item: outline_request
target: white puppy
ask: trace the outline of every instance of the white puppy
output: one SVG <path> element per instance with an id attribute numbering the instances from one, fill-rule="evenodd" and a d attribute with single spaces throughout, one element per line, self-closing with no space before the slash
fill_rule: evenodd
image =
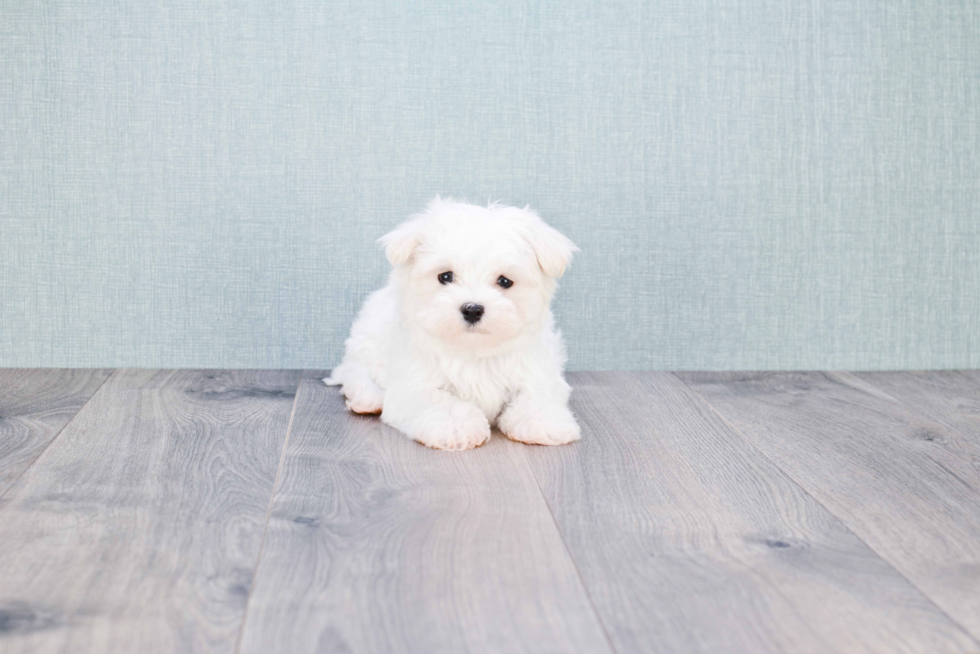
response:
<path id="1" fill-rule="evenodd" d="M 357 413 L 381 413 L 381 420 L 428 447 L 455 450 L 474 448 L 489 440 L 493 423 L 510 439 L 532 444 L 559 445 L 579 439 L 580 429 L 567 405 L 570 388 L 561 376 L 566 355 L 560 333 L 555 329 L 550 304 L 557 282 L 577 249 L 571 241 L 545 223 L 532 210 L 495 205 L 483 207 L 438 198 L 380 240 L 393 267 L 388 285 L 369 296 L 353 325 L 343 361 L 324 382 L 342 386 L 348 408 Z"/>

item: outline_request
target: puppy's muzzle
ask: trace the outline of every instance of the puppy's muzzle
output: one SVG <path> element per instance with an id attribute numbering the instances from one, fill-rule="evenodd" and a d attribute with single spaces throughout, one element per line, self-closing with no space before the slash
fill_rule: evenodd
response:
<path id="1" fill-rule="evenodd" d="M 475 324 L 481 319 L 484 312 L 484 307 L 481 305 L 473 303 L 468 303 L 463 305 L 460 309 L 464 319 L 470 324 Z"/>

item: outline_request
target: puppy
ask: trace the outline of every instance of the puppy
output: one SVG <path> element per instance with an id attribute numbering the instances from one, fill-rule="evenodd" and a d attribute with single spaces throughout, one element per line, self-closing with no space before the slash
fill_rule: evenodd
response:
<path id="1" fill-rule="evenodd" d="M 477 447 L 489 441 L 493 423 L 510 439 L 530 444 L 559 445 L 580 439 L 580 429 L 567 404 L 570 390 L 562 375 L 565 358 L 563 340 L 554 325 L 550 303 L 560 277 L 578 248 L 567 238 L 543 222 L 534 211 L 493 204 L 486 208 L 436 197 L 425 209 L 379 239 L 393 268 L 388 285 L 369 296 L 352 327 L 343 361 L 324 382 L 341 386 L 349 410 L 366 414 L 381 413 L 381 420 L 430 448 L 463 450 Z"/>

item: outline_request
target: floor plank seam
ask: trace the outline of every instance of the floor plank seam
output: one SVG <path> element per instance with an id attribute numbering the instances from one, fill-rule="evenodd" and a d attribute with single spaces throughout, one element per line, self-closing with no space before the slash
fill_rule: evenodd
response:
<path id="1" fill-rule="evenodd" d="M 579 566 L 565 540 L 565 536 L 555 517 L 552 509 L 545 495 L 528 457 L 524 446 L 522 452 L 524 459 L 546 508 L 562 544 L 563 548 L 567 554 L 576 573 L 586 598 L 610 650 L 613 654 L 617 652 L 605 625 L 582 575 Z"/>
<path id="2" fill-rule="evenodd" d="M 827 371 L 823 375 L 831 380 L 865 394 L 880 398 L 902 407 L 907 408 L 899 399 L 891 395 L 883 388 L 873 383 L 863 379 L 857 378 L 848 371 Z M 874 389 L 875 393 L 871 392 Z"/>
<path id="3" fill-rule="evenodd" d="M 43 456 L 73 422 L 82 411 L 102 389 L 110 379 L 116 375 L 118 369 L 112 369 L 111 371 L 99 385 L 97 389 L 93 392 L 51 440 L 42 449 L 26 468 L 18 475 L 0 495 L 0 510 L 3 509 L 3 499 L 10 490 L 14 488 L 20 480 Z"/>
<path id="4" fill-rule="evenodd" d="M 937 604 L 933 598 L 893 564 L 891 560 L 885 556 L 854 531 L 843 518 L 826 506 L 816 497 L 798 480 L 781 466 L 753 442 L 706 398 L 687 382 L 672 372 L 671 374 L 678 379 L 728 425 L 750 446 L 779 470 L 805 494 L 840 522 L 841 526 L 861 542 L 905 580 L 945 617 L 946 617 L 980 648 L 980 638 L 958 621 L 946 612 L 944 608 Z"/>
<path id="5" fill-rule="evenodd" d="M 250 603 L 253 595 L 255 582 L 265 546 L 268 528 L 284 464 L 289 441 L 305 371 L 300 370 L 299 376 L 285 436 L 280 455 L 280 459 L 271 495 L 264 525 L 259 549 L 251 578 L 248 595 L 242 616 L 242 620 L 237 637 L 234 650 L 235 654 L 240 652 L 245 627 L 248 619 Z"/>

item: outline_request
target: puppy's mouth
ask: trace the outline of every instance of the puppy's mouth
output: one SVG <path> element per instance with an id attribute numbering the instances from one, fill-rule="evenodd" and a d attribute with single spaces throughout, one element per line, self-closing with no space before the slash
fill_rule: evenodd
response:
<path id="1" fill-rule="evenodd" d="M 467 324 L 465 327 L 465 332 L 468 333 L 486 335 L 490 333 L 489 331 L 483 328 L 477 324 Z"/>

